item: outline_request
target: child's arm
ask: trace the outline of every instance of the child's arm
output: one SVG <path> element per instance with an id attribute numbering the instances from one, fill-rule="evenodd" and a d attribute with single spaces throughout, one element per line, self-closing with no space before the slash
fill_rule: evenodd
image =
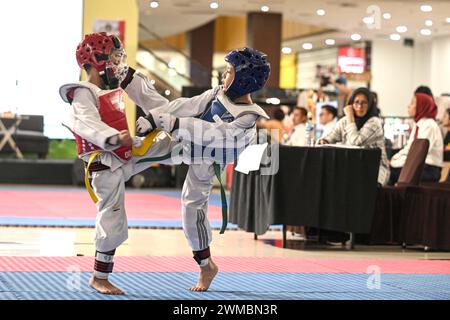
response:
<path id="1" fill-rule="evenodd" d="M 150 82 L 147 77 L 138 72 L 136 72 L 130 81 L 130 78 L 124 80 L 121 86 L 127 93 L 130 98 L 147 114 L 152 110 L 157 108 L 161 110 L 160 112 L 169 113 L 175 116 L 182 117 L 187 117 L 199 115 L 206 109 L 210 101 L 214 99 L 220 87 L 218 86 L 192 98 L 179 98 L 169 103 L 167 99 L 161 96 Z"/>
<path id="2" fill-rule="evenodd" d="M 199 95 L 190 98 L 182 97 L 174 100 L 169 103 L 166 109 L 160 108 L 155 111 L 168 113 L 177 117 L 193 117 L 202 114 L 209 105 L 211 101 L 215 98 L 221 87 L 217 86 L 213 88 L 206 91 Z"/>
<path id="3" fill-rule="evenodd" d="M 122 89 L 125 91 L 130 98 L 134 102 L 147 114 L 148 114 L 150 110 L 160 107 L 167 107 L 169 101 L 158 93 L 154 87 L 146 76 L 138 72 L 134 72 L 134 70 L 130 68 L 129 75 L 128 73 L 127 77 L 121 84 Z"/>
<path id="4" fill-rule="evenodd" d="M 85 88 L 79 88 L 75 90 L 73 101 L 71 105 L 72 109 L 67 119 L 63 124 L 76 134 L 105 150 L 113 150 L 117 148 L 117 144 L 109 144 L 108 142 L 115 136 L 119 137 L 120 132 L 117 130 L 109 126 L 101 120 L 95 101 L 89 89 Z"/>

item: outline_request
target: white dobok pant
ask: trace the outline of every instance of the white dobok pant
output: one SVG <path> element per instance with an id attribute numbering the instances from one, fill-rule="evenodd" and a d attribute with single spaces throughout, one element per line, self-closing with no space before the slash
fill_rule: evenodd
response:
<path id="1" fill-rule="evenodd" d="M 92 173 L 92 183 L 93 189 L 98 198 L 95 237 L 96 250 L 100 252 L 107 252 L 115 249 L 128 239 L 128 226 L 124 203 L 125 189 L 125 182 L 134 175 L 148 168 L 151 162 L 137 163 L 140 159 L 151 157 L 158 157 L 168 154 L 178 143 L 166 138 L 162 138 L 154 142 L 146 154 L 140 157 L 133 157 L 130 161 L 114 171 L 105 170 Z M 214 169 L 211 163 L 203 163 L 199 164 L 190 164 L 182 191 L 182 221 L 183 229 L 189 245 L 194 252 L 208 248 L 212 239 L 211 228 L 208 219 L 208 200 L 213 185 Z M 173 158 L 162 161 L 154 161 L 164 164 L 174 164 Z"/>

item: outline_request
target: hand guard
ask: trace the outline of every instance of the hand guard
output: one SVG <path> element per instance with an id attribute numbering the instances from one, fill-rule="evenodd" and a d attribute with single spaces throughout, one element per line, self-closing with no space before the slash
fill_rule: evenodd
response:
<path id="1" fill-rule="evenodd" d="M 154 129 L 150 121 L 143 117 L 139 117 L 137 121 L 136 122 L 136 130 L 139 135 L 144 135 L 148 133 Z"/>

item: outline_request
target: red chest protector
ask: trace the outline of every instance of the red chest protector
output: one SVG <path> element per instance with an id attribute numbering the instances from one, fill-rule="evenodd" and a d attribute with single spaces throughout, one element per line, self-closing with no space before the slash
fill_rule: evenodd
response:
<path id="1" fill-rule="evenodd" d="M 97 92 L 96 91 L 98 111 L 100 115 L 101 121 L 105 123 L 109 126 L 119 131 L 124 130 L 128 130 L 128 126 L 125 113 L 125 108 L 122 89 L 116 89 L 105 91 L 101 90 Z M 75 139 L 76 139 L 77 151 L 80 157 L 84 156 L 98 150 L 102 150 L 101 148 L 87 140 L 74 133 Z M 128 162 L 131 158 L 132 147 L 121 146 L 114 150 L 112 152 L 123 161 Z M 78 85 L 80 86 L 70 88 L 67 92 L 67 98 L 70 103 L 73 99 L 74 93 L 77 88 L 86 87 L 85 85 Z"/>

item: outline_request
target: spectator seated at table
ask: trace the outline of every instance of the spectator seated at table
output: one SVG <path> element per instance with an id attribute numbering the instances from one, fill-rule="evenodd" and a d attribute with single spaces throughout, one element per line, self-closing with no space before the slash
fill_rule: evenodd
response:
<path id="1" fill-rule="evenodd" d="M 284 144 L 290 146 L 306 146 L 306 122 L 308 121 L 307 114 L 308 112 L 306 108 L 302 107 L 295 107 L 292 112 L 293 118 L 292 116 L 294 126 L 292 130 L 289 135 L 285 139 Z"/>
<path id="2" fill-rule="evenodd" d="M 443 165 L 443 152 L 444 148 L 442 135 L 435 118 L 437 114 L 437 107 L 433 99 L 430 95 L 423 93 L 415 93 L 408 108 L 409 115 L 414 118 L 415 123 L 412 130 L 406 146 L 393 156 L 390 162 L 391 168 L 391 176 L 389 182 L 390 185 L 395 184 L 399 178 L 400 172 L 405 163 L 407 157 L 412 143 L 416 139 L 428 139 L 430 145 L 426 159 L 421 179 L 422 182 L 438 182 L 440 178 L 441 172 Z"/>
<path id="3" fill-rule="evenodd" d="M 374 103 L 373 96 L 368 89 L 363 87 L 355 90 L 350 98 L 349 103 L 344 109 L 345 117 L 341 118 L 331 132 L 318 141 L 318 144 L 329 144 L 340 143 L 347 145 L 369 148 L 377 148 L 381 149 L 381 157 L 378 178 L 378 183 L 384 186 L 388 182 L 390 173 L 389 168 L 389 163 L 386 154 L 384 139 L 384 134 L 382 122 L 379 116 L 379 112 Z"/>
<path id="4" fill-rule="evenodd" d="M 334 107 L 330 105 L 323 105 L 321 109 L 320 116 L 319 120 L 321 125 L 323 125 L 323 131 L 321 135 L 321 139 L 327 135 L 333 130 L 336 125 L 337 121 L 337 109 Z"/>

